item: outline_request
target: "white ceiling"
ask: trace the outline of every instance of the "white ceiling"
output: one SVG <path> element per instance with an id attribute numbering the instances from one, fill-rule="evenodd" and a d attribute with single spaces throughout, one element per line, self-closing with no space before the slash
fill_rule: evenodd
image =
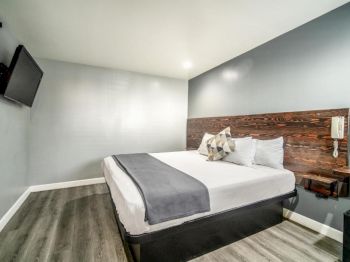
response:
<path id="1" fill-rule="evenodd" d="M 13 33 L 30 51 L 36 57 L 53 59 L 97 66 L 122 69 L 151 74 L 187 79 L 191 78 L 309 21 L 349 1 L 338 0 L 197 0 L 56 0 L 0 0 L 0 15 L 5 21 Z"/>

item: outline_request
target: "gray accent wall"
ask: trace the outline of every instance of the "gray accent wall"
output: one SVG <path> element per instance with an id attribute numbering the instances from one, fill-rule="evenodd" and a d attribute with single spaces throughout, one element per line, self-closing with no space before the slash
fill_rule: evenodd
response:
<path id="1" fill-rule="evenodd" d="M 27 169 L 28 163 L 27 159 L 28 149 L 28 135 L 29 109 L 9 101 L 0 96 L 0 181 L 0 218 L 4 215 L 15 202 L 28 187 L 27 174 Z M 14 36 L 13 37 L 6 28 L 6 23 L 3 28 L 0 28 L 0 63 L 4 63 L 5 65 L 9 66 L 16 47 L 17 47 L 18 43 Z"/>
<path id="2" fill-rule="evenodd" d="M 350 107 L 350 3 L 335 10 L 252 50 L 221 65 L 189 81 L 189 118 L 215 116 L 234 115 L 324 109 Z M 342 212 L 350 208 L 350 198 L 330 199 L 317 199 L 314 194 L 305 191 L 299 187 L 299 198 L 291 203 L 287 203 L 287 207 L 301 214 L 340 230 L 343 228 Z"/>
<path id="3" fill-rule="evenodd" d="M 197 117 L 233 115 L 320 109 L 350 107 L 350 14 L 350 3 L 298 28 L 223 64 L 189 81 L 189 111 L 188 116 L 192 118 Z"/>
<path id="4" fill-rule="evenodd" d="M 187 113 L 188 81 L 141 74 L 118 70 L 114 70 L 48 60 L 38 60 L 39 64 L 45 73 L 31 112 L 30 124 L 29 169 L 30 185 L 60 182 L 98 177 L 102 176 L 101 162 L 104 157 L 114 154 L 138 152 L 154 152 L 184 150 Z"/>

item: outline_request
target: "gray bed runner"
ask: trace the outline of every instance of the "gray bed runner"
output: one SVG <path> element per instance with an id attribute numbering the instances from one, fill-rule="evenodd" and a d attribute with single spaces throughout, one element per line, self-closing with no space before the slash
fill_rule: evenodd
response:
<path id="1" fill-rule="evenodd" d="M 208 190 L 204 184 L 190 176 L 145 153 L 131 154 L 114 155 L 113 157 L 116 163 L 134 182 L 139 190 L 144 202 L 146 210 L 146 215 L 145 219 L 151 225 L 174 219 L 188 216 L 199 213 L 205 212 L 210 210 L 210 203 Z"/>

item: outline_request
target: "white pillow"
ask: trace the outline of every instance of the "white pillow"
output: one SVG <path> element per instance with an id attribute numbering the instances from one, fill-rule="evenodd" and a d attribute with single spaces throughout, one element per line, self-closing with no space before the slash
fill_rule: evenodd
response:
<path id="1" fill-rule="evenodd" d="M 223 161 L 230 162 L 240 165 L 249 166 L 247 167 L 252 166 L 254 158 L 254 153 L 255 151 L 252 137 L 247 137 L 243 138 L 232 138 L 232 139 L 235 143 L 235 151 L 231 152 L 226 156 L 222 159 Z"/>
<path id="2" fill-rule="evenodd" d="M 284 155 L 283 143 L 284 143 L 283 137 L 279 137 L 279 138 L 268 140 L 260 140 L 256 139 L 255 142 L 255 152 L 254 163 L 260 165 L 262 165 L 278 169 L 284 169 L 283 165 Z"/>
<path id="3" fill-rule="evenodd" d="M 203 137 L 200 145 L 198 149 L 198 152 L 203 155 L 208 155 L 207 142 L 210 138 L 214 137 L 214 135 L 207 133 L 205 133 Z"/>

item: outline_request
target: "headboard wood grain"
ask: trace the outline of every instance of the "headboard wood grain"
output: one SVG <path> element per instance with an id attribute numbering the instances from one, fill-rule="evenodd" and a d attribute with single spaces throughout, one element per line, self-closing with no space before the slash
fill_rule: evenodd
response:
<path id="1" fill-rule="evenodd" d="M 250 136 L 260 139 L 269 139 L 284 136 L 285 148 L 284 164 L 286 168 L 297 173 L 314 173 L 322 175 L 331 175 L 333 169 L 337 167 L 341 167 L 348 164 L 348 140 L 349 108 L 338 109 L 307 111 L 264 114 L 234 116 L 199 118 L 191 118 L 187 120 L 187 149 L 195 149 L 200 145 L 202 137 L 205 132 L 212 133 L 218 133 L 227 126 L 231 126 L 231 133 L 233 137 L 239 137 Z M 330 135 L 331 131 L 331 116 L 344 116 L 346 120 L 345 123 L 345 138 L 339 141 L 339 157 L 334 159 L 332 155 L 333 149 L 333 141 Z"/>

